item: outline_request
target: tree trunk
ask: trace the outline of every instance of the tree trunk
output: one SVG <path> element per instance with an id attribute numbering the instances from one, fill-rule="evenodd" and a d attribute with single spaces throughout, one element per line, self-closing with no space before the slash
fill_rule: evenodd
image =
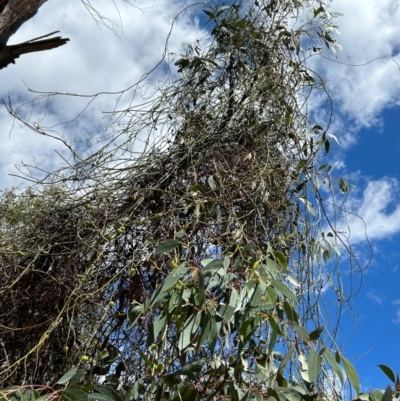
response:
<path id="1" fill-rule="evenodd" d="M 70 39 L 66 38 L 56 37 L 48 39 L 44 39 L 56 32 L 15 45 L 7 45 L 9 39 L 22 25 L 25 22 L 34 16 L 38 10 L 47 0 L 0 0 L 0 69 L 7 67 L 11 63 L 15 63 L 15 59 L 24 54 L 38 51 L 49 50 L 65 44 Z"/>

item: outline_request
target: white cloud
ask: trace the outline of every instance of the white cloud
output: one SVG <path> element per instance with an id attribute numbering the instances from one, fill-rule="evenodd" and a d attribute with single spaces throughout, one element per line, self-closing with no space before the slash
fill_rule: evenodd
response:
<path id="1" fill-rule="evenodd" d="M 388 237 L 400 232 L 400 204 L 398 204 L 399 194 L 399 185 L 398 181 L 394 179 L 385 178 L 380 180 L 370 181 L 360 198 L 355 196 L 351 197 L 347 203 L 347 207 L 352 213 L 347 215 L 346 221 L 347 227 L 345 230 L 350 239 L 350 243 L 364 242 L 367 236 L 369 240 Z"/>
<path id="2" fill-rule="evenodd" d="M 396 324 L 400 324 L 400 311 L 399 309 L 396 313 L 396 316 L 393 320 L 392 318 L 392 322 Z"/>
<path id="3" fill-rule="evenodd" d="M 140 7 L 143 11 L 128 5 L 121 0 L 116 2 L 117 10 L 112 0 L 97 0 L 93 5 L 102 14 L 118 22 L 122 19 L 122 35 L 118 37 L 106 28 L 98 24 L 80 2 L 66 2 L 62 0 L 49 0 L 40 9 L 36 16 L 24 24 L 8 44 L 22 42 L 60 29 L 61 36 L 71 38 L 67 45 L 54 50 L 21 56 L 14 65 L 0 71 L 1 80 L 0 97 L 6 101 L 9 94 L 15 107 L 33 99 L 36 95 L 28 92 L 27 87 L 40 91 L 52 91 L 85 94 L 93 94 L 104 91 L 121 91 L 135 83 L 147 72 L 154 68 L 161 60 L 172 21 L 177 14 L 188 2 L 184 0 L 173 2 L 165 0 L 140 2 Z M 4 107 L 0 107 L 0 129 L 3 144 L 0 148 L 0 188 L 8 187 L 20 182 L 7 174 L 16 171 L 14 164 L 22 162 L 31 163 L 34 158 L 39 165 L 49 168 L 62 161 L 53 150 L 62 150 L 61 143 L 36 134 L 19 123 L 15 123 Z M 118 108 L 124 109 L 134 98 L 134 91 L 127 91 L 120 100 L 118 95 L 99 95 L 82 116 L 71 124 L 62 124 L 54 127 L 57 135 L 79 140 L 99 131 L 106 123 L 104 111 L 112 111 L 119 99 Z M 43 126 L 49 127 L 76 118 L 91 99 L 74 97 L 50 97 L 39 100 L 20 109 L 24 116 L 31 116 L 30 121 L 38 122 Z M 168 45 L 168 51 L 179 52 L 183 41 L 191 42 L 203 36 L 204 32 L 195 20 L 190 19 L 190 12 L 185 12 L 176 20 Z M 165 63 L 148 79 L 157 84 L 164 77 Z"/>
<path id="4" fill-rule="evenodd" d="M 367 297 L 376 303 L 380 305 L 383 305 L 383 298 L 381 296 L 376 293 L 375 289 L 374 289 L 367 291 Z"/>
<path id="5" fill-rule="evenodd" d="M 386 108 L 400 105 L 400 66 L 387 58 L 391 57 L 400 64 L 400 26 L 398 22 L 400 18 L 400 2 L 392 0 L 333 0 L 330 10 L 345 14 L 334 21 L 339 25 L 341 35 L 335 37 L 342 46 L 342 50 L 337 52 L 337 60 L 332 55 L 330 61 L 317 56 L 312 59 L 311 66 L 318 71 L 327 84 L 327 89 L 334 103 L 334 114 L 330 129 L 337 134 L 343 146 L 348 146 L 356 143 L 358 131 L 362 128 L 374 126 L 382 129 L 383 123 L 379 114 Z M 322 92 L 313 98 L 314 106 L 320 110 L 326 107 L 326 97 Z M 353 66 L 366 64 L 362 66 Z"/>

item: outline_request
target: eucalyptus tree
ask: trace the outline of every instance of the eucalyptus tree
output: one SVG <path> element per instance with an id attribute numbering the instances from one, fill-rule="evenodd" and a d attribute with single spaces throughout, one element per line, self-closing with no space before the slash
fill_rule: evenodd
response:
<path id="1" fill-rule="evenodd" d="M 336 203 L 334 195 L 348 192 L 348 183 L 331 176 L 326 156 L 330 149 L 329 126 L 309 118 L 306 107 L 311 91 L 324 90 L 323 81 L 306 64 L 310 55 L 336 48 L 334 16 L 322 1 L 239 1 L 231 3 L 204 3 L 196 10 L 206 16 L 210 35 L 188 46 L 175 59 L 176 71 L 167 76 L 151 99 L 115 114 L 114 132 L 85 156 L 66 143 L 74 160 L 41 178 L 24 193 L 6 192 L 1 201 L 2 263 L 0 311 L 2 318 L 0 332 L 3 362 L 0 374 L 5 384 L 37 384 L 43 387 L 23 387 L 26 395 L 71 399 L 182 400 L 264 399 L 289 400 L 339 399 L 345 373 L 358 395 L 360 386 L 356 371 L 335 342 L 335 330 L 330 330 L 321 303 L 326 278 L 335 286 L 334 276 L 324 264 L 351 248 L 329 218 Z M 39 126 L 31 128 L 46 136 Z M 58 382 L 61 387 L 45 387 Z M 338 303 L 346 301 L 341 293 Z"/>

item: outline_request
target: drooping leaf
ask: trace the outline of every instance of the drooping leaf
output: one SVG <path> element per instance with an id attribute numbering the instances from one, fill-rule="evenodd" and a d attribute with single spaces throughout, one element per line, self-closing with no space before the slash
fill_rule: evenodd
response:
<path id="1" fill-rule="evenodd" d="M 299 199 L 306 207 L 308 211 L 311 215 L 315 216 L 316 214 L 314 207 L 311 202 L 307 199 L 302 197 L 299 197 Z"/>
<path id="2" fill-rule="evenodd" d="M 217 312 L 219 316 L 220 316 L 227 322 L 231 321 L 232 318 L 235 312 L 235 310 L 232 306 L 221 303 L 217 308 Z"/>
<path id="3" fill-rule="evenodd" d="M 272 284 L 276 291 L 277 291 L 282 295 L 292 300 L 297 304 L 298 302 L 296 295 L 294 294 L 293 293 L 286 285 L 279 281 L 274 279 L 273 281 L 272 279 Z"/>
<path id="4" fill-rule="evenodd" d="M 281 267 L 282 272 L 285 273 L 287 272 L 287 268 L 288 266 L 287 260 L 284 254 L 278 251 L 274 251 L 274 255 L 275 257 L 278 261 Z"/>
<path id="5" fill-rule="evenodd" d="M 215 320 L 214 316 L 210 316 L 210 328 L 208 334 L 208 344 L 211 354 L 213 354 L 218 337 L 218 329 L 217 324 Z"/>
<path id="6" fill-rule="evenodd" d="M 197 277 L 198 277 L 197 299 L 197 303 L 199 307 L 202 307 L 204 304 L 206 300 L 205 285 L 204 280 L 204 276 L 202 272 L 199 272 Z"/>
<path id="7" fill-rule="evenodd" d="M 301 365 L 300 373 L 303 380 L 309 383 L 311 382 L 309 378 L 308 365 L 307 359 L 305 355 L 301 354 L 302 355 L 299 355 L 298 359 Z"/>
<path id="8" fill-rule="evenodd" d="M 320 371 L 321 361 L 321 356 L 317 353 L 315 351 L 313 347 L 310 347 L 309 351 L 309 355 L 307 360 L 308 364 L 308 375 L 310 383 L 314 382 L 316 378 Z"/>
<path id="9" fill-rule="evenodd" d="M 279 327 L 274 318 L 272 315 L 268 315 L 268 320 L 273 330 L 273 332 L 279 335 L 283 334 Z"/>
<path id="10" fill-rule="evenodd" d="M 201 318 L 201 314 L 202 313 L 199 312 L 192 314 L 186 321 L 182 331 L 179 338 L 178 347 L 181 351 L 187 347 L 191 342 L 195 336 L 198 332 L 200 327 Z"/>
<path id="11" fill-rule="evenodd" d="M 344 379 L 343 372 L 341 367 L 337 361 L 334 355 L 332 355 L 330 351 L 328 349 L 324 348 L 323 352 L 323 356 L 325 357 L 329 364 L 340 380 L 340 381 L 343 387 L 344 383 Z"/>
<path id="12" fill-rule="evenodd" d="M 300 326 L 296 324 L 292 326 L 294 327 L 293 328 L 297 334 L 298 334 L 301 339 L 306 341 L 310 340 L 310 337 L 307 331 L 303 326 Z"/>
<path id="13" fill-rule="evenodd" d="M 270 372 L 263 366 L 261 364 L 257 363 L 256 362 L 255 375 L 256 377 L 259 382 L 262 383 L 266 382 L 269 377 Z"/>
<path id="14" fill-rule="evenodd" d="M 295 348 L 295 344 L 293 342 L 291 346 L 292 347 L 290 347 L 282 361 L 278 369 L 278 373 L 282 374 L 283 373 L 286 366 L 291 357 L 293 352 Z"/>
<path id="15" fill-rule="evenodd" d="M 358 395 L 360 391 L 360 383 L 359 378 L 357 372 L 354 367 L 350 362 L 349 360 L 345 358 L 341 355 L 341 357 L 343 364 L 344 369 L 350 381 L 358 396 Z"/>
<path id="16" fill-rule="evenodd" d="M 165 327 L 167 315 L 165 314 L 160 313 L 150 326 L 149 333 L 147 341 L 148 346 L 149 346 L 156 342 L 158 334 L 159 334 L 161 330 Z"/>
<path id="17" fill-rule="evenodd" d="M 169 274 L 164 280 L 161 286 L 157 288 L 157 289 L 154 293 L 150 302 L 150 306 L 154 305 L 156 302 L 164 296 L 166 292 L 178 282 L 183 274 L 187 271 L 185 264 L 180 264 L 176 269 L 172 270 Z"/>

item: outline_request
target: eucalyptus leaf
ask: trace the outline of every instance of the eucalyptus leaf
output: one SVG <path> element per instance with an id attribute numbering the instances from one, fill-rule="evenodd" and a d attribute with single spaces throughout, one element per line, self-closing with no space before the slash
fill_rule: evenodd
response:
<path id="1" fill-rule="evenodd" d="M 350 381 L 358 396 L 358 395 L 360 391 L 360 383 L 358 375 L 354 367 L 350 362 L 349 360 L 345 358 L 341 355 L 341 357 L 343 364 L 344 369 Z"/>
<path id="2" fill-rule="evenodd" d="M 63 389 L 62 394 L 63 396 L 71 399 L 75 401 L 88 401 L 88 394 L 80 390 L 72 388 L 68 388 L 64 390 Z"/>
<path id="3" fill-rule="evenodd" d="M 168 252 L 176 248 L 180 245 L 181 245 L 181 242 L 178 241 L 173 239 L 167 239 L 158 245 L 156 248 L 155 254 L 157 255 Z"/>
<path id="4" fill-rule="evenodd" d="M 329 350 L 325 348 L 323 351 L 323 355 L 326 359 L 329 364 L 333 370 L 339 378 L 343 387 L 344 384 L 344 379 L 343 372 L 341 367 L 337 361 L 334 355 L 333 356 Z"/>
<path id="5" fill-rule="evenodd" d="M 377 366 L 386 374 L 386 376 L 394 383 L 396 382 L 395 378 L 395 374 L 394 373 L 388 366 L 381 364 Z"/>
<path id="6" fill-rule="evenodd" d="M 57 382 L 57 384 L 64 384 L 70 380 L 76 373 L 77 372 L 77 368 L 75 367 L 67 371 Z"/>

